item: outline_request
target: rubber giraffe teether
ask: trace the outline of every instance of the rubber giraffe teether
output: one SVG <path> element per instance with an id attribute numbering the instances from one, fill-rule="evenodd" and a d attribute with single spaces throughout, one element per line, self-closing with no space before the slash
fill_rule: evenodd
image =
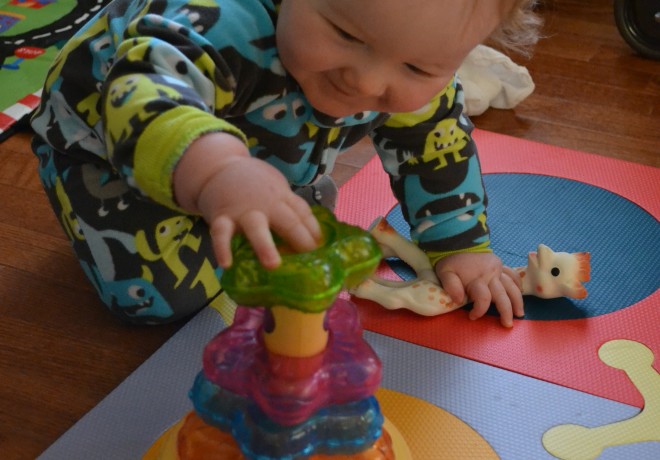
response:
<path id="1" fill-rule="evenodd" d="M 553 455 L 563 460 L 587 460 L 597 458 L 606 447 L 643 442 L 660 441 L 660 373 L 653 368 L 654 355 L 651 350 L 641 343 L 628 340 L 615 340 L 604 343 L 599 350 L 599 358 L 610 367 L 623 370 L 644 399 L 644 406 L 639 414 L 629 419 L 593 428 L 572 424 L 561 425 L 553 427 L 544 434 L 542 440 L 545 449 Z"/>
<path id="2" fill-rule="evenodd" d="M 404 308 L 425 316 L 433 316 L 450 312 L 464 306 L 466 302 L 460 303 L 454 302 L 442 287 L 425 253 L 414 244 L 399 234 L 384 218 L 380 217 L 372 224 L 370 232 L 379 244 L 384 258 L 397 257 L 406 263 L 415 271 L 417 278 L 409 281 L 392 281 L 373 276 L 348 291 L 353 295 L 373 301 L 390 310 Z M 588 252 L 570 253 L 552 251 L 549 247 L 540 244 L 536 252 L 529 252 L 527 267 L 513 268 L 522 277 L 522 294 L 545 298 L 568 297 L 579 299 L 586 297 L 587 292 L 582 283 L 588 281 L 590 276 L 590 257 Z"/>

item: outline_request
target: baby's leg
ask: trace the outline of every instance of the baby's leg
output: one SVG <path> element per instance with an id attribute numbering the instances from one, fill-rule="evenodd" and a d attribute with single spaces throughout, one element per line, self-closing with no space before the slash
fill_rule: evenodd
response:
<path id="1" fill-rule="evenodd" d="M 221 272 L 214 259 L 207 225 L 200 217 L 182 214 L 136 195 L 109 165 L 79 162 L 56 152 L 36 138 L 32 148 L 40 159 L 39 173 L 52 206 L 71 243 L 85 273 L 110 311 L 128 322 L 143 324 L 165 323 L 190 315 L 205 306 L 221 293 L 219 279 Z"/>

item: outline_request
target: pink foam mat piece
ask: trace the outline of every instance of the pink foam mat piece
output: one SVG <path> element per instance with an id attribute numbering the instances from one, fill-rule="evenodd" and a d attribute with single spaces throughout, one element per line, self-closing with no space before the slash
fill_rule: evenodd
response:
<path id="1" fill-rule="evenodd" d="M 359 305 L 365 329 L 574 389 L 639 407 L 644 404 L 641 396 L 622 371 L 613 370 L 599 360 L 597 350 L 606 341 L 618 339 L 634 340 L 644 344 L 652 350 L 658 363 L 660 352 L 660 289 L 643 299 L 615 313 L 585 319 L 552 321 L 517 320 L 513 329 L 500 328 L 497 317 L 486 317 L 476 321 L 469 321 L 466 311 L 462 310 L 431 318 L 418 316 L 408 311 L 388 311 L 369 301 L 352 299 Z M 501 173 L 529 173 L 564 178 L 603 188 L 633 202 L 657 219 L 660 215 L 660 169 L 478 130 L 473 134 L 480 148 L 480 160 L 484 174 Z M 396 203 L 390 191 L 388 177 L 375 157 L 357 174 L 341 188 L 336 213 L 339 219 L 366 228 L 377 217 L 386 215 Z M 544 236 L 539 235 L 540 244 Z"/>

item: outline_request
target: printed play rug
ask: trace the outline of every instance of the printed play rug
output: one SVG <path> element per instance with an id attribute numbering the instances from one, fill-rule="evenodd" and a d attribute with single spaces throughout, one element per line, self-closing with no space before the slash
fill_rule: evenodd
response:
<path id="1" fill-rule="evenodd" d="M 0 142 L 10 135 L 18 124 L 24 122 L 38 104 L 40 99 L 40 91 L 49 68 L 63 42 L 70 37 L 105 4 L 111 0 L 0 0 L 0 89 Z"/>
<path id="2" fill-rule="evenodd" d="M 527 253 L 543 243 L 560 252 L 590 251 L 592 264 L 591 279 L 586 285 L 590 295 L 581 301 L 526 299 L 526 317 L 516 321 L 513 330 L 502 329 L 495 314 L 471 323 L 464 309 L 431 318 L 404 311 L 388 311 L 370 302 L 355 299 L 367 330 L 365 336 L 383 362 L 382 390 L 376 393 L 385 415 L 392 420 L 406 440 L 415 460 L 468 459 L 583 459 L 660 458 L 660 379 L 658 360 L 660 353 L 660 312 L 658 251 L 660 199 L 660 170 L 480 131 L 475 136 L 479 143 L 487 190 L 490 198 L 489 218 L 495 251 L 510 265 L 525 265 Z M 41 459 L 88 458 L 139 458 L 159 436 L 192 408 L 187 393 L 201 365 L 202 348 L 225 324 L 215 310 L 208 308 L 195 317 L 106 398 L 42 454 Z M 385 216 L 403 234 L 407 231 L 388 188 L 388 181 L 378 161 L 372 161 L 342 188 L 337 213 L 340 219 L 366 227 L 378 216 Z M 410 275 L 403 266 L 382 264 L 391 277 Z"/>

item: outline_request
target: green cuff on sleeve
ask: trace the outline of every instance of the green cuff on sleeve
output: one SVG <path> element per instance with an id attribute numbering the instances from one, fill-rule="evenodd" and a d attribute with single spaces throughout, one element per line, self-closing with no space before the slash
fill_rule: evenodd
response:
<path id="1" fill-rule="evenodd" d="M 133 173 L 137 184 L 144 193 L 155 201 L 173 209 L 183 211 L 175 201 L 173 190 L 173 172 L 176 165 L 188 146 L 196 139 L 205 134 L 212 132 L 224 132 L 234 135 L 247 144 L 247 140 L 244 134 L 237 128 L 224 120 L 215 117 L 205 112 L 186 106 L 181 106 L 170 110 L 157 117 L 144 131 L 137 142 Z"/>
<path id="2" fill-rule="evenodd" d="M 432 266 L 435 267 L 435 264 L 440 260 L 451 255 L 461 253 L 492 253 L 493 251 L 489 246 L 490 242 L 488 241 L 473 247 L 459 250 L 449 251 L 431 251 L 425 252 Z"/>

